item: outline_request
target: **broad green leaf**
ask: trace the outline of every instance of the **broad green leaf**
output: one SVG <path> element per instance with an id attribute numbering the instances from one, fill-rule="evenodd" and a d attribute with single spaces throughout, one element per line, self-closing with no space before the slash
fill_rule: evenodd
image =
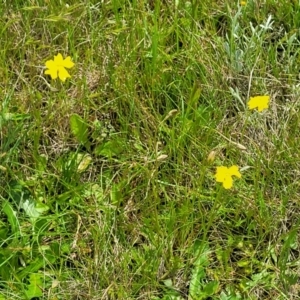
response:
<path id="1" fill-rule="evenodd" d="M 83 193 L 84 197 L 88 198 L 93 197 L 100 203 L 103 199 L 104 198 L 103 189 L 100 185 L 96 184 L 87 184 L 85 188 Z"/>
<path id="2" fill-rule="evenodd" d="M 206 276 L 205 268 L 209 263 L 209 251 L 210 253 L 209 247 L 207 243 L 204 244 L 197 240 L 194 246 L 194 254 L 195 258 L 194 267 L 192 272 L 190 284 L 189 289 L 189 298 L 190 300 L 199 299 L 203 299 L 201 295 L 206 295 L 203 291 L 203 285 L 202 283 Z"/>
<path id="3" fill-rule="evenodd" d="M 31 222 L 33 222 L 44 213 L 47 211 L 48 211 L 49 207 L 46 205 L 42 203 L 35 203 L 32 199 L 28 199 L 23 202 L 22 201 L 20 207 L 24 210 L 26 214 L 31 220 Z"/>
<path id="4" fill-rule="evenodd" d="M 111 158 L 118 155 L 122 152 L 123 148 L 121 142 L 120 142 L 116 140 L 111 140 L 102 145 L 97 147 L 95 150 L 95 154 L 105 156 L 103 157 Z"/>
<path id="5" fill-rule="evenodd" d="M 222 291 L 220 295 L 220 300 L 240 300 L 242 299 L 241 296 L 233 294 L 229 292 L 228 294 L 226 293 L 224 292 L 226 291 Z"/>
<path id="6" fill-rule="evenodd" d="M 77 114 L 73 114 L 70 118 L 70 124 L 71 130 L 78 142 L 86 146 L 88 143 L 88 126 L 86 122 L 78 115 Z"/>
<path id="7" fill-rule="evenodd" d="M 173 286 L 173 284 L 172 279 L 167 279 L 163 281 L 166 287 L 172 288 Z"/>
<path id="8" fill-rule="evenodd" d="M 19 206 L 23 202 L 30 198 L 31 194 L 27 187 L 25 183 L 21 181 L 12 181 L 10 184 L 11 192 L 10 190 L 10 195 L 11 197 L 14 201 L 15 204 Z"/>
<path id="9" fill-rule="evenodd" d="M 4 281 L 8 281 L 11 275 L 11 268 L 13 268 L 18 267 L 18 263 L 15 263 L 14 257 L 15 255 L 16 254 L 11 251 L 6 249 L 1 249 L 0 247 L 0 278 Z"/>
<path id="10" fill-rule="evenodd" d="M 3 207 L 3 211 L 6 215 L 9 223 L 10 223 L 12 232 L 15 233 L 19 232 L 19 225 L 18 220 L 16 216 L 17 213 L 13 209 L 11 205 L 8 201 L 5 201 L 3 204 L 2 209 Z"/>
<path id="11" fill-rule="evenodd" d="M 22 279 L 28 275 L 29 273 L 33 273 L 38 271 L 45 266 L 45 261 L 41 254 L 41 256 L 40 257 L 36 257 L 35 259 L 31 261 L 29 265 L 22 269 L 18 274 L 18 278 Z"/>
<path id="12" fill-rule="evenodd" d="M 1 224 L 0 223 L 1 228 L 0 226 L 0 244 L 3 243 L 1 242 L 7 238 L 7 234 L 9 230 L 6 225 L 6 227 L 5 227 Z"/>
<path id="13" fill-rule="evenodd" d="M 35 273 L 31 273 L 33 274 L 30 274 L 29 282 L 29 286 L 28 284 L 25 294 L 26 293 L 27 298 L 31 299 L 36 297 L 40 297 L 44 295 L 43 294 L 41 288 L 39 288 L 43 286 L 43 278 L 42 274 Z"/>
<path id="14" fill-rule="evenodd" d="M 51 249 L 51 245 L 50 247 L 46 246 L 47 247 L 40 247 L 38 251 L 42 252 L 41 255 L 32 260 L 28 266 L 21 270 L 18 274 L 18 278 L 22 279 L 23 278 L 27 276 L 28 274 L 33 273 L 45 268 L 45 265 L 54 263 L 58 257 L 55 252 Z"/>
<path id="15" fill-rule="evenodd" d="M 51 221 L 48 220 L 44 218 L 41 218 L 37 220 L 36 221 L 34 224 L 34 232 L 38 232 L 38 233 L 40 237 L 43 233 L 47 233 L 47 232 L 51 224 Z"/>
<path id="16" fill-rule="evenodd" d="M 204 292 L 205 296 L 210 296 L 214 295 L 217 291 L 219 286 L 219 283 L 216 281 L 213 281 L 206 283 L 203 289 L 203 294 Z"/>

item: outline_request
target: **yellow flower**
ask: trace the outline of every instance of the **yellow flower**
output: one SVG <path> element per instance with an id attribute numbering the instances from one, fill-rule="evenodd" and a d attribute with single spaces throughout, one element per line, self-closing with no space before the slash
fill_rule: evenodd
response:
<path id="1" fill-rule="evenodd" d="M 260 113 L 263 110 L 268 108 L 269 106 L 270 96 L 257 96 L 255 97 L 250 97 L 250 101 L 249 99 L 248 104 L 249 109 L 252 109 L 257 108 Z"/>
<path id="2" fill-rule="evenodd" d="M 240 5 L 242 6 L 246 6 L 247 2 L 245 1 L 240 1 Z"/>
<path id="3" fill-rule="evenodd" d="M 233 182 L 232 176 L 237 176 L 235 177 L 241 178 L 241 174 L 239 171 L 238 166 L 234 165 L 228 168 L 224 166 L 217 167 L 217 170 L 215 176 L 217 182 L 219 182 L 223 183 L 223 187 L 226 189 L 228 189 L 232 188 Z"/>
<path id="4" fill-rule="evenodd" d="M 69 56 L 64 59 L 60 53 L 57 54 L 59 55 L 54 56 L 54 60 L 47 60 L 45 64 L 47 68 L 47 70 L 45 70 L 45 74 L 49 74 L 50 75 L 52 79 L 56 79 L 58 77 L 64 82 L 67 78 L 71 77 L 67 70 L 64 68 L 72 68 L 75 64 L 71 61 L 71 57 Z"/>

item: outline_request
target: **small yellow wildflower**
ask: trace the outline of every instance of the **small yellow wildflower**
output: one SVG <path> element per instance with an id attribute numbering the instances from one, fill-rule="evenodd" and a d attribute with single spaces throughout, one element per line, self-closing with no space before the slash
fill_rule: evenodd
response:
<path id="1" fill-rule="evenodd" d="M 258 96 L 254 97 L 250 97 L 250 101 L 249 99 L 248 104 L 249 109 L 252 109 L 257 108 L 259 112 L 263 111 L 263 110 L 268 108 L 269 106 L 270 96 Z"/>
<path id="2" fill-rule="evenodd" d="M 241 178 L 241 174 L 239 171 L 238 166 L 234 165 L 228 168 L 224 166 L 217 167 L 217 168 L 215 176 L 217 182 L 219 182 L 223 183 L 223 187 L 226 189 L 231 189 L 233 184 L 233 181 L 232 176 L 237 176 L 235 177 Z"/>
<path id="3" fill-rule="evenodd" d="M 245 1 L 240 1 L 240 5 L 242 6 L 246 6 L 247 2 Z"/>
<path id="4" fill-rule="evenodd" d="M 47 68 L 47 70 L 45 70 L 45 74 L 49 74 L 50 75 L 52 79 L 56 79 L 57 77 L 64 82 L 66 79 L 71 77 L 67 70 L 64 68 L 72 68 L 75 64 L 71 61 L 71 57 L 69 56 L 64 59 L 60 53 L 57 54 L 59 55 L 54 56 L 54 60 L 47 60 L 45 64 Z"/>

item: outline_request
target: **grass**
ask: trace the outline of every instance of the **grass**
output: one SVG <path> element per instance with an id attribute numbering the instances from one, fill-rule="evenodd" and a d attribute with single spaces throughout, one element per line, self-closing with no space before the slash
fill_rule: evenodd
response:
<path id="1" fill-rule="evenodd" d="M 300 5 L 293 1 L 249 1 L 242 8 L 237 1 L 137 1 L 133 0 L 89 1 L 38 1 L 7 1 L 0 7 L 1 39 L 0 63 L 1 93 L 0 128 L 0 198 L 0 299 L 148 299 L 179 300 L 300 299 L 299 264 L 299 164 L 300 160 L 299 109 L 299 23 Z M 71 56 L 76 66 L 70 70 L 71 78 L 62 83 L 44 74 L 45 62 L 58 53 Z M 235 178 L 232 189 L 226 190 L 214 178 L 216 167 L 238 165 L 242 174 L 240 179 Z M 271 95 L 270 107 L 260 113 L 247 107 L 248 98 L 257 95 Z"/>

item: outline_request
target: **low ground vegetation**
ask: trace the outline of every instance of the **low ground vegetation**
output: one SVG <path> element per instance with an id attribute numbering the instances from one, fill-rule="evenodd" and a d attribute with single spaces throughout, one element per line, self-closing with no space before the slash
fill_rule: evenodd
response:
<path id="1" fill-rule="evenodd" d="M 0 112 L 0 244 L 0 299 L 124 299 L 181 300 L 300 299 L 299 264 L 300 189 L 299 185 L 300 171 L 299 96 L 300 6 L 297 1 L 262 0 L 256 1 L 175 1 L 113 0 L 101 1 L 28 1 L 4 1 L 0 8 L 1 33 L 0 70 L 1 107 Z"/>

